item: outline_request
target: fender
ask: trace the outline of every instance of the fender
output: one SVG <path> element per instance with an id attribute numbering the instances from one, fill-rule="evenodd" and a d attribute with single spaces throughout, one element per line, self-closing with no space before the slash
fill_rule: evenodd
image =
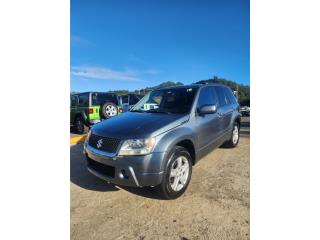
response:
<path id="1" fill-rule="evenodd" d="M 180 142 L 184 140 L 188 140 L 191 141 L 195 149 L 197 149 L 195 135 L 191 129 L 185 126 L 179 126 L 179 127 L 172 130 L 159 135 L 156 137 L 157 141 L 156 147 L 153 152 L 165 152 L 165 156 L 162 163 L 161 164 L 161 171 L 164 171 L 166 165 L 168 160 L 168 157 L 171 153 L 171 149 Z M 196 150 L 195 153 L 196 155 Z"/>
<path id="2" fill-rule="evenodd" d="M 77 116 L 81 115 L 85 122 L 87 122 L 87 117 L 85 113 L 83 112 L 85 111 L 80 111 L 78 112 L 77 112 L 75 116 Z"/>

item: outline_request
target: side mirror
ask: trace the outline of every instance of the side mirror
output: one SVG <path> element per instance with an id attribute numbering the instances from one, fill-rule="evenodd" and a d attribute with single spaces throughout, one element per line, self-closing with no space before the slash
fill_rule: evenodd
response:
<path id="1" fill-rule="evenodd" d="M 216 113 L 217 109 L 217 106 L 214 104 L 210 104 L 206 105 L 202 105 L 198 110 L 198 114 L 201 115 L 212 114 Z"/>

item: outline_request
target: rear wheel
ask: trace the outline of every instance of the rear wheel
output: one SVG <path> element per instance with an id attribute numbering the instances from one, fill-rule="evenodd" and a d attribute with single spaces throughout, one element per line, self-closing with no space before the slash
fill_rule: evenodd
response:
<path id="1" fill-rule="evenodd" d="M 225 141 L 224 146 L 229 147 L 236 147 L 238 145 L 239 139 L 239 124 L 236 122 L 233 127 L 231 138 L 226 142 Z"/>
<path id="2" fill-rule="evenodd" d="M 189 153 L 184 147 L 176 146 L 173 150 L 171 155 L 170 155 L 168 163 L 165 171 L 163 179 L 161 184 L 157 186 L 158 193 L 165 199 L 173 199 L 177 198 L 183 194 L 187 188 L 191 178 L 192 170 L 192 162 L 191 157 Z"/>
<path id="3" fill-rule="evenodd" d="M 109 102 L 105 103 L 102 107 L 102 113 L 103 117 L 107 119 L 112 117 L 118 115 L 118 110 L 117 105 L 111 102 Z"/>
<path id="4" fill-rule="evenodd" d="M 74 125 L 74 130 L 75 128 L 76 133 L 81 134 L 87 133 L 89 129 L 89 127 L 85 125 L 85 122 L 82 116 L 81 117 L 80 115 L 76 117 Z"/>

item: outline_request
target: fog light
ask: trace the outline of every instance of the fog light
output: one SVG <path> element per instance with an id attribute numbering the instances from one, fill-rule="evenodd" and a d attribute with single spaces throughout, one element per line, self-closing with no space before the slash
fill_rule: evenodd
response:
<path id="1" fill-rule="evenodd" d="M 120 175 L 120 178 L 124 179 L 122 178 L 127 179 L 130 177 L 126 174 L 126 171 L 122 169 L 120 172 L 119 177 Z"/>

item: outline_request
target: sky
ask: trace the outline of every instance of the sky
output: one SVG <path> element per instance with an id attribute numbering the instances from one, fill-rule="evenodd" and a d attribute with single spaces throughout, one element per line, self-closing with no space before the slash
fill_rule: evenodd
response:
<path id="1" fill-rule="evenodd" d="M 185 84 L 189 84 L 216 76 L 244 84 L 250 84 L 250 11 L 249 0 L 131 0 L 71 0 L 70 41 L 70 65 L 71 91 L 81 92 L 86 91 L 132 90 L 158 85 L 165 81 L 181 82 Z"/>

